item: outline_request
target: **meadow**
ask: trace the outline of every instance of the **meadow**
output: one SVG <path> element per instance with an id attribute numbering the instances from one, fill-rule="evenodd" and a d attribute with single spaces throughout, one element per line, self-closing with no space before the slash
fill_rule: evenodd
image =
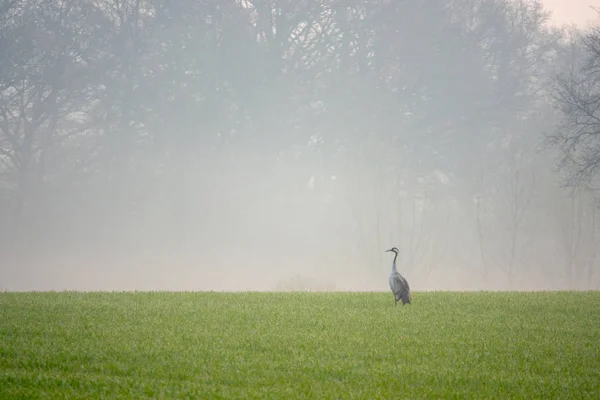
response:
<path id="1" fill-rule="evenodd" d="M 79 398 L 203 398 L 226 399 L 240 398 L 391 399 L 482 398 L 565 399 L 600 399 L 600 292 L 475 293 L 413 293 L 413 305 L 394 307 L 391 293 L 202 293 L 152 292 L 102 293 L 55 292 L 47 293 L 0 293 L 0 398 Z"/>

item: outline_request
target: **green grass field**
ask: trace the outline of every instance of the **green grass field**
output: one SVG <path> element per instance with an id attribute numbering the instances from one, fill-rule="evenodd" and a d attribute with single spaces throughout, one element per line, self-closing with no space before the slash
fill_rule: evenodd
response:
<path id="1" fill-rule="evenodd" d="M 81 293 L 65 292 L 61 293 L 0 293 L 0 398 L 94 398 L 316 398 L 321 399 L 364 398 L 391 398 L 600 399 L 600 292 L 523 293 L 413 293 L 413 306 L 394 306 L 391 293 Z"/>

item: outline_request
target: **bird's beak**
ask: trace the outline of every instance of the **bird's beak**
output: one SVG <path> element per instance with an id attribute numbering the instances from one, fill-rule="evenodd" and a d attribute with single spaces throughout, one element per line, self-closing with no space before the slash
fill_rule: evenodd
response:
<path id="1" fill-rule="evenodd" d="M 391 252 L 393 250 L 390 249 L 388 250 L 384 251 L 386 252 Z"/>

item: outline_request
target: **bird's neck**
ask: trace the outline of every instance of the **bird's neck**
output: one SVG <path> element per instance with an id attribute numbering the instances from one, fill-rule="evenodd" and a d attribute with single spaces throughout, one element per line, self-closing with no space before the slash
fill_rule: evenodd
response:
<path id="1" fill-rule="evenodd" d="M 397 272 L 396 259 L 397 261 L 398 253 L 395 253 L 395 255 L 393 261 L 392 268 L 392 272 Z"/>

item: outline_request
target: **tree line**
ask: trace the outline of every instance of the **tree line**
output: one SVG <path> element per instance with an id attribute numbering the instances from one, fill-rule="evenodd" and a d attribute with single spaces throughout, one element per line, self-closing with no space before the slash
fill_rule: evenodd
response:
<path id="1" fill-rule="evenodd" d="M 386 261 L 382 249 L 398 244 L 403 252 L 401 264 L 424 287 L 433 276 L 466 276 L 518 288 L 520 280 L 543 276 L 548 284 L 578 288 L 598 286 L 598 212 L 594 197 L 600 163 L 600 68 L 600 30 L 553 27 L 539 0 L 448 0 L 437 2 L 402 2 L 386 0 L 224 0 L 5 0 L 0 3 L 0 241 L 2 263 L 15 269 L 82 263 L 93 258 L 103 268 L 117 271 L 152 261 L 163 269 L 173 262 L 216 273 L 231 268 L 261 271 L 261 265 L 283 264 L 296 271 L 325 263 L 330 277 L 346 271 L 377 275 Z"/>

